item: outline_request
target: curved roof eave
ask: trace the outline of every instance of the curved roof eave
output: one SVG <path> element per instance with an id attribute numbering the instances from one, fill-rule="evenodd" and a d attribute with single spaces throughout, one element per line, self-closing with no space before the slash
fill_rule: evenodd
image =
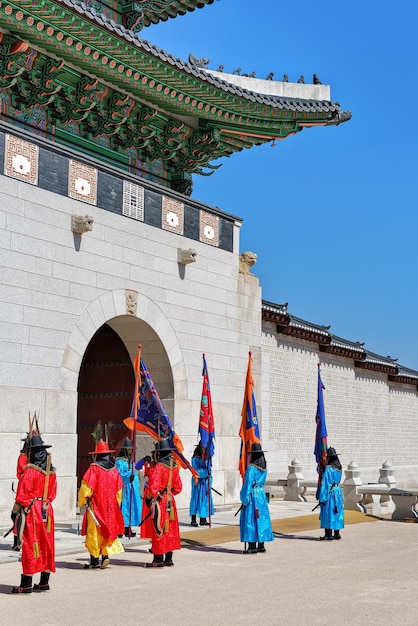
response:
<path id="1" fill-rule="evenodd" d="M 220 110 L 234 112 L 242 116 L 276 123 L 279 112 L 294 119 L 301 117 L 310 119 L 308 125 L 327 124 L 338 124 L 351 118 L 351 112 L 341 110 L 338 102 L 315 100 L 305 100 L 298 98 L 282 98 L 253 92 L 213 76 L 207 72 L 175 57 L 137 36 L 131 31 L 77 0 L 44 0 L 42 8 L 34 8 L 31 0 L 12 1 L 7 3 L 17 11 L 25 11 L 38 21 L 43 20 L 46 29 L 42 28 L 29 32 L 23 19 L 20 24 L 20 30 L 33 39 L 32 43 L 44 44 L 51 53 L 57 46 L 53 38 L 45 39 L 43 31 L 55 26 L 62 28 L 69 37 L 88 44 L 90 49 L 113 58 L 118 63 L 125 62 L 131 72 L 147 72 L 149 81 L 161 81 L 161 87 L 182 89 L 202 104 L 202 109 L 199 113 L 199 117 L 210 121 L 210 115 L 205 111 L 204 104 L 210 108 L 217 107 L 217 114 L 220 118 Z M 138 67 L 137 50 L 147 57 L 149 68 Z M 172 112 L 179 110 L 176 102 L 165 102 L 162 107 Z M 89 64 L 89 58 L 80 55 L 77 59 L 82 59 L 84 68 Z M 136 81 L 136 86 L 131 79 L 131 88 L 141 89 L 140 81 Z M 125 89 L 130 89 L 126 85 L 126 76 L 120 76 L 119 87 L 125 78 Z M 149 98 L 157 104 L 161 94 Z M 76 54 L 71 50 L 71 58 L 77 63 Z M 65 47 L 59 51 L 61 55 L 66 52 Z M 57 12 L 57 5 L 62 9 Z M 116 70 L 114 78 L 118 78 Z"/>
<path id="2" fill-rule="evenodd" d="M 180 3 L 179 0 L 159 0 L 159 2 L 147 2 L 143 9 L 143 15 L 142 20 L 144 28 L 145 27 L 167 21 L 178 16 L 184 16 L 187 12 L 191 12 L 197 9 L 205 8 L 205 6 L 213 4 L 215 0 L 182 0 Z"/>

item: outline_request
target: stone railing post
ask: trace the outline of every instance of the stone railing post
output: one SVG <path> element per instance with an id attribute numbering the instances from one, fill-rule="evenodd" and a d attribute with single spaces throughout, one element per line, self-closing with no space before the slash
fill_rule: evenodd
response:
<path id="1" fill-rule="evenodd" d="M 301 464 L 299 460 L 295 458 L 288 467 L 289 472 L 287 478 L 287 484 L 284 488 L 285 493 L 284 500 L 289 501 L 306 501 L 302 494 L 306 489 L 300 484 L 304 477 L 302 472 L 302 468 Z"/>
<path id="2" fill-rule="evenodd" d="M 362 499 L 362 495 L 358 493 L 358 488 L 363 484 L 360 475 L 360 470 L 355 462 L 351 461 L 344 472 L 345 476 L 344 482 L 342 486 L 344 498 L 344 507 L 348 510 L 356 510 L 364 513 L 364 509 L 360 503 Z"/>
<path id="3" fill-rule="evenodd" d="M 394 473 L 394 469 L 390 462 L 387 459 L 382 465 L 379 471 L 379 478 L 378 483 L 386 485 L 390 489 L 396 487 L 396 479 Z M 382 495 L 380 498 L 381 514 L 392 514 L 395 509 L 395 505 L 390 495 Z"/>

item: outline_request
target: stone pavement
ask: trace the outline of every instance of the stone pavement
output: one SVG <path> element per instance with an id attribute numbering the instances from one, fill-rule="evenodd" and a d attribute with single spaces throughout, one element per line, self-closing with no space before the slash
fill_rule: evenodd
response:
<path id="1" fill-rule="evenodd" d="M 135 625 L 157 623 L 163 626 L 230 625 L 281 624 L 314 626 L 328 622 L 335 626 L 416 624 L 418 615 L 417 572 L 418 555 L 417 524 L 381 520 L 370 524 L 358 523 L 348 524 L 342 533 L 342 541 L 319 542 L 320 526 L 292 533 L 275 533 L 275 541 L 266 545 L 266 554 L 242 555 L 243 545 L 238 541 L 203 546 L 189 539 L 174 556 L 175 567 L 152 570 L 143 568 L 152 558 L 148 551 L 149 542 L 138 539 L 124 540 L 125 552 L 112 558 L 110 566 L 105 570 L 83 571 L 81 566 L 89 560 L 81 537 L 68 529 L 58 528 L 56 534 L 57 572 L 51 576 L 51 592 L 18 597 L 10 595 L 10 587 L 20 581 L 19 555 L 10 550 L 10 536 L 0 541 L 0 576 L 1 612 L 0 623 L 9 624 L 18 619 L 28 619 L 40 626 L 68 626 L 98 622 L 105 626 L 121 621 Z M 286 502 L 274 499 L 269 503 L 272 520 L 309 516 L 314 503 Z M 216 512 L 212 520 L 214 528 L 238 525 L 237 507 Z M 200 528 L 192 529 L 186 510 L 180 512 L 181 534 L 199 537 Z"/>

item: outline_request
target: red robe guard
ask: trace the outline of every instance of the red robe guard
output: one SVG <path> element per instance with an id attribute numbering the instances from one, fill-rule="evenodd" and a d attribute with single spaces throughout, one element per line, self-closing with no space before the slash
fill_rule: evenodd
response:
<path id="1" fill-rule="evenodd" d="M 156 454 L 159 458 L 150 475 L 147 487 L 147 497 L 151 511 L 153 522 L 151 529 L 152 550 L 154 557 L 152 563 L 147 563 L 145 567 L 161 567 L 173 565 L 172 556 L 173 551 L 180 549 L 180 537 L 178 517 L 176 505 L 175 496 L 181 492 L 182 486 L 179 469 L 172 457 L 168 441 L 163 440 L 157 444 Z"/>
<path id="2" fill-rule="evenodd" d="M 109 556 L 123 552 L 123 547 L 118 538 L 119 535 L 124 533 L 124 522 L 120 507 L 122 495 L 123 481 L 115 465 L 115 460 L 112 454 L 115 450 L 109 450 L 107 442 L 97 441 L 95 452 L 89 453 L 96 455 L 96 459 L 90 466 L 83 477 L 78 496 L 78 503 L 80 507 L 87 505 L 83 520 L 81 534 L 86 537 L 85 544 L 90 556 L 90 563 L 85 565 L 84 569 L 103 569 L 109 565 Z M 100 555 L 102 559 L 101 565 L 99 561 Z"/>
<path id="3" fill-rule="evenodd" d="M 51 446 L 44 444 L 39 435 L 35 435 L 30 438 L 29 451 L 29 462 L 19 480 L 16 496 L 15 504 L 12 511 L 12 519 L 19 517 L 19 537 L 22 541 L 22 574 L 20 587 L 12 587 L 12 593 L 29 593 L 33 591 L 49 591 L 49 574 L 55 570 L 54 515 L 52 503 L 56 496 L 57 486 L 55 469 L 51 464 L 51 457 L 45 450 Z M 40 583 L 32 586 L 32 575 L 41 571 Z"/>

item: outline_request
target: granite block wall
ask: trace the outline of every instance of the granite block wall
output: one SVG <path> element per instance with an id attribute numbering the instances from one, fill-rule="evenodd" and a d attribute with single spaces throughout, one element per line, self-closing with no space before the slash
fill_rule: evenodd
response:
<path id="1" fill-rule="evenodd" d="M 321 378 L 324 385 L 324 400 L 329 444 L 336 448 L 344 468 L 353 460 L 362 469 L 362 482 L 376 482 L 379 476 L 378 470 L 387 459 L 394 467 L 399 485 L 412 487 L 418 484 L 418 394 L 415 386 L 390 382 L 386 374 L 356 368 L 352 359 L 328 355 L 319 351 L 319 346 L 311 342 L 287 337 L 276 332 L 275 325 L 265 323 L 262 332 L 262 354 L 263 370 L 270 380 L 263 390 L 264 432 L 275 448 L 287 454 L 287 458 L 276 470 L 285 476 L 287 472 L 287 466 L 295 457 L 301 462 L 305 478 L 314 478 L 316 465 L 313 453 L 317 399 L 317 363 L 321 362 Z"/>

